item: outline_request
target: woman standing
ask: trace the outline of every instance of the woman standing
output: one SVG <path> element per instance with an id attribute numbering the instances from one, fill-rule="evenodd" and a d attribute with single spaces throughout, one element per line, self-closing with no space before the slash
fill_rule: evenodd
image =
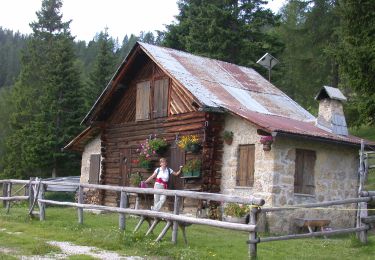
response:
<path id="1" fill-rule="evenodd" d="M 167 167 L 167 160 L 164 158 L 160 158 L 160 167 L 156 168 L 154 172 L 145 182 L 145 183 L 149 183 L 150 181 L 156 177 L 156 179 L 154 187 L 156 189 L 167 189 L 168 187 L 168 181 L 171 175 L 178 176 L 181 172 L 181 170 L 183 166 L 180 166 L 179 171 L 175 172 L 171 169 Z M 150 209 L 155 211 L 159 211 L 165 202 L 166 200 L 166 195 L 154 194 L 154 206 Z"/>

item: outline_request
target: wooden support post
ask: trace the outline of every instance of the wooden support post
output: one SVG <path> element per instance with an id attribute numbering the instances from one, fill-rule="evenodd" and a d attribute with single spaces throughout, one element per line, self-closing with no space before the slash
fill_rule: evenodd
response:
<path id="1" fill-rule="evenodd" d="M 128 200 L 127 193 L 123 191 L 121 191 L 120 198 L 120 208 L 127 208 L 128 206 Z M 120 213 L 119 216 L 119 229 L 121 230 L 125 230 L 126 224 L 126 218 L 125 213 Z"/>
<path id="2" fill-rule="evenodd" d="M 10 181 L 7 185 L 7 193 L 6 191 L 7 197 L 11 197 L 11 194 L 12 184 Z M 9 201 L 6 201 L 6 213 L 8 214 L 10 210 L 11 201 L 7 200 Z"/>
<path id="3" fill-rule="evenodd" d="M 137 193 L 135 203 L 135 209 L 138 209 L 139 207 L 139 199 L 140 201 L 139 196 Z"/>
<path id="4" fill-rule="evenodd" d="M 148 231 L 147 231 L 145 236 L 148 236 L 150 234 L 160 221 L 160 219 L 155 219 L 152 224 L 149 228 Z"/>
<path id="5" fill-rule="evenodd" d="M 171 221 L 167 221 L 167 224 L 166 225 L 155 241 L 158 242 L 163 238 L 168 230 L 172 224 L 172 222 Z"/>
<path id="6" fill-rule="evenodd" d="M 365 162 L 366 160 L 364 150 L 364 142 L 365 141 L 361 140 L 361 144 L 359 168 L 359 187 L 358 191 L 359 197 L 363 190 L 365 182 L 367 175 L 366 177 L 367 172 L 365 166 Z M 368 216 L 367 209 L 367 202 L 359 202 L 358 205 L 357 217 L 356 226 L 358 228 L 363 226 L 366 224 L 363 224 L 362 219 Z M 362 243 L 366 244 L 367 242 L 367 230 L 362 231 L 357 233 L 357 237 Z"/>
<path id="7" fill-rule="evenodd" d="M 83 192 L 83 187 L 81 186 L 79 186 L 78 193 L 78 202 L 79 204 L 83 204 L 84 203 Z M 78 222 L 79 224 L 83 224 L 83 209 L 82 207 L 78 207 L 77 209 L 78 213 Z"/>
<path id="8" fill-rule="evenodd" d="M 34 177 L 30 177 L 30 182 L 28 186 L 28 191 L 29 201 L 28 199 L 29 207 L 29 212 L 30 212 L 34 202 L 34 192 L 33 185 L 34 184 L 30 183 L 36 179 Z"/>
<path id="9" fill-rule="evenodd" d="M 179 225 L 182 231 L 183 236 L 185 245 L 187 245 L 186 229 L 186 226 L 182 224 Z"/>
<path id="10" fill-rule="evenodd" d="M 40 183 L 39 186 L 40 184 L 39 190 L 38 197 L 39 213 L 39 217 L 40 221 L 44 221 L 45 219 L 45 203 L 39 201 L 40 199 L 44 199 L 45 195 L 45 191 L 46 189 L 44 184 Z"/>
<path id="11" fill-rule="evenodd" d="M 172 241 L 172 243 L 176 244 L 177 243 L 178 229 L 178 223 L 177 221 L 173 221 Z M 174 213 L 175 215 L 179 215 L 180 201 L 180 196 L 179 198 L 176 194 L 175 196 L 174 207 Z"/>
<path id="12" fill-rule="evenodd" d="M 249 225 L 256 225 L 257 223 L 257 219 L 259 211 L 259 209 L 255 207 L 252 207 L 250 211 L 250 218 Z M 249 253 L 250 259 L 256 259 L 257 255 L 257 242 L 255 242 L 249 244 Z M 249 237 L 250 241 L 256 241 L 257 239 L 257 235 L 256 228 L 255 230 L 250 232 Z"/>
<path id="13" fill-rule="evenodd" d="M 6 197 L 7 195 L 7 187 L 8 183 L 4 182 L 2 185 L 3 189 L 3 194 L 2 192 L 3 197 Z M 2 204 L 3 202 L 3 207 L 5 208 L 7 204 L 5 200 L 3 200 Z"/>
<path id="14" fill-rule="evenodd" d="M 145 216 L 141 216 L 140 220 L 136 226 L 133 232 L 134 233 L 138 231 L 138 230 L 141 226 L 144 221 L 145 221 L 146 217 Z"/>

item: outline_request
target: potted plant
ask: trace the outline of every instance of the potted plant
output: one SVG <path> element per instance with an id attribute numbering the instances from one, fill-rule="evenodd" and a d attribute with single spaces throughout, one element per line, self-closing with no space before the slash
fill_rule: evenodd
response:
<path id="1" fill-rule="evenodd" d="M 245 224 L 246 222 L 246 216 L 249 212 L 250 211 L 250 207 L 248 205 L 244 205 L 235 203 L 227 203 L 224 209 L 224 213 L 223 220 L 228 222 L 241 223 Z"/>
<path id="2" fill-rule="evenodd" d="M 225 142 L 227 145 L 231 145 L 233 140 L 233 135 L 234 135 L 232 131 L 229 131 L 225 130 L 223 134 L 223 138 Z"/>
<path id="3" fill-rule="evenodd" d="M 150 155 L 149 157 L 148 157 L 144 155 L 140 155 L 138 158 L 138 163 L 139 167 L 149 170 L 152 168 L 152 163 Z"/>
<path id="4" fill-rule="evenodd" d="M 167 149 L 168 145 L 168 144 L 165 138 L 164 139 L 160 138 L 155 138 L 148 141 L 149 147 L 158 154 L 160 155 L 165 153 Z"/>
<path id="5" fill-rule="evenodd" d="M 178 146 L 182 149 L 188 152 L 198 153 L 200 151 L 201 147 L 199 140 L 197 135 L 186 135 L 188 136 L 183 136 L 179 142 L 178 141 Z"/>
<path id="6" fill-rule="evenodd" d="M 133 173 L 130 178 L 130 184 L 134 187 L 140 187 L 140 185 L 143 179 L 141 174 L 138 171 L 137 173 Z"/>
<path id="7" fill-rule="evenodd" d="M 263 145 L 263 150 L 265 151 L 269 151 L 271 150 L 271 146 L 273 142 L 273 137 L 271 136 L 262 136 L 260 140 L 260 141 Z"/>
<path id="8" fill-rule="evenodd" d="M 184 165 L 182 169 L 183 175 L 185 177 L 198 177 L 200 176 L 201 166 L 201 160 L 197 159 L 194 159 L 187 161 L 185 165 Z"/>

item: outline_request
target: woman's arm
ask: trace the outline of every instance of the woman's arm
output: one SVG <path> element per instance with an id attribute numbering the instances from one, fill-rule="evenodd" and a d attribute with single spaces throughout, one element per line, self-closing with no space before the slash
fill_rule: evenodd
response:
<path id="1" fill-rule="evenodd" d="M 152 179 L 156 177 L 157 173 L 156 170 L 145 182 L 145 183 L 149 183 Z"/>
<path id="2" fill-rule="evenodd" d="M 180 166 L 178 171 L 176 172 L 173 171 L 172 173 L 174 176 L 178 176 L 180 174 L 183 167 L 184 166 Z"/>

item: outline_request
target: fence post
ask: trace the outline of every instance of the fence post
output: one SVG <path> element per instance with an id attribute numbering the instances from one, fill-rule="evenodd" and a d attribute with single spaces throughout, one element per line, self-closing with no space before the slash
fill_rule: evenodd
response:
<path id="1" fill-rule="evenodd" d="M 78 191 L 78 202 L 79 204 L 83 204 L 83 188 L 80 184 Z M 78 213 L 78 222 L 79 224 L 83 224 L 83 209 L 82 207 L 78 207 L 77 209 Z"/>
<path id="2" fill-rule="evenodd" d="M 178 229 L 178 223 L 177 221 L 173 221 L 172 241 L 175 245 L 177 243 Z M 180 203 L 180 197 L 176 195 L 175 194 L 174 209 L 174 213 L 175 215 L 179 215 Z"/>
<path id="3" fill-rule="evenodd" d="M 28 191 L 29 201 L 28 199 L 29 207 L 29 212 L 30 212 L 34 202 L 34 192 L 33 185 L 34 184 L 30 183 L 36 179 L 34 177 L 30 177 L 30 182 L 28 187 Z"/>
<path id="4" fill-rule="evenodd" d="M 11 194 L 12 184 L 10 181 L 7 185 L 7 189 L 6 191 L 7 197 L 11 197 Z M 6 200 L 6 213 L 8 214 L 10 210 L 10 205 L 11 203 L 9 199 L 7 202 Z"/>
<path id="5" fill-rule="evenodd" d="M 2 193 L 3 197 L 5 197 L 7 196 L 7 184 L 5 181 L 2 185 L 3 191 L 3 195 Z M 4 208 L 6 207 L 6 202 L 4 199 L 2 203 Z"/>
<path id="6" fill-rule="evenodd" d="M 121 191 L 120 200 L 120 208 L 127 208 L 128 206 L 128 202 L 127 193 L 123 191 Z M 126 224 L 126 218 L 125 213 L 120 213 L 119 216 L 119 229 L 121 230 L 125 230 Z"/>
<path id="7" fill-rule="evenodd" d="M 135 209 L 138 209 L 139 207 L 139 201 L 140 199 L 138 193 L 136 194 L 135 205 Z"/>
<path id="8" fill-rule="evenodd" d="M 45 204 L 44 202 L 40 202 L 39 199 L 44 199 L 45 195 L 45 190 L 46 188 L 44 184 L 40 182 L 40 186 L 38 196 L 38 203 L 40 212 L 39 213 L 39 217 L 40 221 L 44 221 L 45 219 Z"/>
<path id="9" fill-rule="evenodd" d="M 254 206 L 252 206 L 250 212 L 250 217 L 249 224 L 252 225 L 256 225 L 257 223 L 258 214 L 260 210 L 258 207 Z M 254 242 L 249 244 L 249 251 L 250 259 L 256 259 L 257 255 L 257 242 Z M 250 232 L 249 236 L 249 240 L 252 241 L 256 241 L 257 237 L 257 231 L 256 233 L 257 228 L 256 227 L 255 231 Z"/>

